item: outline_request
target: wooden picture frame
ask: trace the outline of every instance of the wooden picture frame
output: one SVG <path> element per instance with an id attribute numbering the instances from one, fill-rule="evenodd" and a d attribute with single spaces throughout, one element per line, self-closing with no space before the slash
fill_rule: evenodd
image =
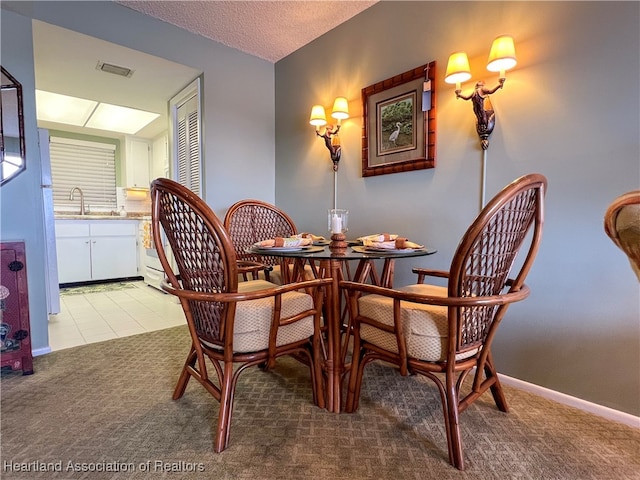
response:
<path id="1" fill-rule="evenodd" d="M 435 167 L 436 137 L 436 61 L 431 62 L 362 89 L 363 115 L 362 162 L 362 177 L 425 169 Z M 429 94 L 423 94 L 425 82 L 431 81 Z M 423 100 L 430 103 L 423 112 Z"/>

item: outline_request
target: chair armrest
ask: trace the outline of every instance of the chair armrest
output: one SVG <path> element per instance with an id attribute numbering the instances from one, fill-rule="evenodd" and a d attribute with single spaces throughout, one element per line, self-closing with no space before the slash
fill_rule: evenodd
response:
<path id="1" fill-rule="evenodd" d="M 238 273 L 242 275 L 244 280 L 248 280 L 247 274 L 251 274 L 253 280 L 258 279 L 258 272 L 264 271 L 266 275 L 265 276 L 268 280 L 268 272 L 272 271 L 274 267 L 257 262 L 246 260 L 237 260 Z"/>
<path id="2" fill-rule="evenodd" d="M 350 295 L 354 295 L 356 292 L 381 295 L 401 301 L 442 306 L 463 307 L 497 306 L 520 301 L 528 297 L 530 290 L 528 286 L 523 284 L 519 290 L 491 296 L 455 297 L 446 297 L 430 295 L 425 295 L 412 292 L 408 292 L 349 281 L 341 281 L 339 284 L 340 288 L 347 290 Z"/>
<path id="3" fill-rule="evenodd" d="M 418 267 L 413 267 L 412 272 L 418 275 L 417 283 L 423 283 L 425 276 L 437 277 L 444 278 L 449 278 L 449 272 L 440 270 L 434 270 Z"/>
<path id="4" fill-rule="evenodd" d="M 172 286 L 167 279 L 163 280 L 161 284 L 162 289 L 166 292 L 188 300 L 211 302 L 219 302 L 226 303 L 246 301 L 282 295 L 288 292 L 297 290 L 319 288 L 332 283 L 333 278 L 323 278 L 288 284 L 267 289 L 258 290 L 244 293 L 238 292 L 229 293 L 199 292 L 191 290 L 181 289 L 177 289 Z"/>

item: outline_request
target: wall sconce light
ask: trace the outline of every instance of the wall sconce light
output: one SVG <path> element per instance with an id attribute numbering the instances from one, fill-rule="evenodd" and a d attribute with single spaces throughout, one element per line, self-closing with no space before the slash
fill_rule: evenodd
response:
<path id="1" fill-rule="evenodd" d="M 324 106 L 315 104 L 312 108 L 309 123 L 315 127 L 317 135 L 323 138 L 330 153 L 334 171 L 337 171 L 339 161 L 341 157 L 341 148 L 338 133 L 341 127 L 341 121 L 349 117 L 348 102 L 345 97 L 337 97 L 334 102 L 333 108 L 331 116 L 338 121 L 335 130 L 333 125 L 327 123 Z M 324 133 L 320 134 L 320 127 L 325 127 Z"/>
<path id="2" fill-rule="evenodd" d="M 490 89 L 485 87 L 484 81 L 478 81 L 473 92 L 468 95 L 463 95 L 461 89 L 461 83 L 472 77 L 467 56 L 465 52 L 454 52 L 449 58 L 444 82 L 456 85 L 455 93 L 457 98 L 461 98 L 465 100 L 472 100 L 474 112 L 477 118 L 476 128 L 481 140 L 481 145 L 484 151 L 488 148 L 488 137 L 492 132 L 495 125 L 495 114 L 489 96 L 503 87 L 506 79 L 506 71 L 514 67 L 517 63 L 513 38 L 509 36 L 499 36 L 493 42 L 488 59 L 487 70 L 493 72 L 499 72 L 498 86 Z"/>
<path id="3" fill-rule="evenodd" d="M 489 137 L 495 127 L 495 114 L 489 96 L 503 87 L 506 80 L 506 71 L 514 67 L 517 62 L 514 42 L 511 36 L 504 35 L 496 38 L 492 44 L 487 63 L 487 70 L 493 72 L 499 72 L 498 85 L 493 88 L 486 88 L 484 81 L 480 80 L 476 84 L 473 92 L 467 95 L 462 95 L 461 84 L 472 77 L 467 56 L 465 52 L 456 52 L 450 55 L 447 66 L 444 82 L 456 85 L 455 96 L 464 100 L 472 100 L 473 110 L 476 116 L 476 129 L 479 136 L 483 153 L 481 200 L 481 209 L 484 205 L 484 200 L 486 165 L 486 151 L 489 145 Z"/>
<path id="4" fill-rule="evenodd" d="M 334 181 L 334 204 L 333 208 L 337 209 L 337 175 L 338 167 L 341 156 L 341 149 L 340 140 L 338 134 L 341 127 L 341 121 L 349 117 L 348 102 L 345 97 L 337 97 L 334 102 L 331 115 L 337 122 L 336 126 L 327 123 L 325 111 L 323 105 L 314 105 L 312 108 L 309 123 L 314 126 L 316 135 L 323 138 L 328 149 L 333 163 Z M 319 132 L 321 127 L 325 127 L 323 133 Z"/>

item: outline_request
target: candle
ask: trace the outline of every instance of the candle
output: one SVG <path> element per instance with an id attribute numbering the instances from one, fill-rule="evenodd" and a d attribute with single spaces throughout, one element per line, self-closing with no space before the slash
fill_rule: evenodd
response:
<path id="1" fill-rule="evenodd" d="M 331 232 L 334 233 L 342 233 L 342 218 L 336 214 L 335 213 L 332 217 L 331 224 Z"/>

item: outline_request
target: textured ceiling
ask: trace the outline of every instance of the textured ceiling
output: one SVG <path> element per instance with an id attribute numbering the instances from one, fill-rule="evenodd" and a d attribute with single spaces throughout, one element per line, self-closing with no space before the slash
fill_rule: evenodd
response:
<path id="1" fill-rule="evenodd" d="M 116 2 L 140 12 L 234 48 L 274 63 L 378 2 L 365 0 L 347 1 L 330 1 L 326 0 L 304 1 L 293 0 L 283 1 L 195 1 L 133 1 L 124 0 Z"/>

